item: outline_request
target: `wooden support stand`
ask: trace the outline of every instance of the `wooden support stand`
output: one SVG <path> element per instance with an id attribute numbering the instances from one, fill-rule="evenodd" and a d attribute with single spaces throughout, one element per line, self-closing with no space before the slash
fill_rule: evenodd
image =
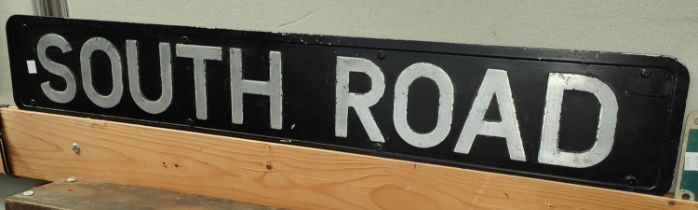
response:
<path id="1" fill-rule="evenodd" d="M 248 140 L 244 139 L 107 121 L 17 110 L 13 108 L 0 109 L 13 170 L 17 176 L 56 181 L 72 176 L 82 177 L 129 185 L 143 186 L 236 200 L 276 207 L 300 209 L 552 209 L 698 209 L 698 203 L 669 198 L 510 175 L 464 169 L 326 150 Z M 70 149 L 73 143 L 80 144 L 79 154 Z"/>
<path id="2" fill-rule="evenodd" d="M 2 161 L 0 161 L 0 174 L 6 174 L 6 172 L 4 170 L 4 165 Z"/>
<path id="3" fill-rule="evenodd" d="M 97 181 L 78 179 L 52 183 L 8 197 L 5 204 L 6 210 L 85 210 L 102 209 L 106 210 L 139 209 L 183 209 L 250 210 L 270 210 L 274 208 L 239 202 L 184 193 L 135 186 L 114 184 Z"/>

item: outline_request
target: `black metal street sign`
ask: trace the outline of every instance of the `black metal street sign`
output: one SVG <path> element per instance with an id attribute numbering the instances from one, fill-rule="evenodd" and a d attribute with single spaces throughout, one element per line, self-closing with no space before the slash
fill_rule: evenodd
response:
<path id="1" fill-rule="evenodd" d="M 15 102 L 21 109 L 77 115 L 245 137 L 254 139 L 316 147 L 483 170 L 502 172 L 657 194 L 665 193 L 670 188 L 677 155 L 680 130 L 689 79 L 686 68 L 674 60 L 666 57 L 583 51 L 520 48 L 254 32 L 170 26 L 15 16 L 7 24 L 7 28 Z"/>

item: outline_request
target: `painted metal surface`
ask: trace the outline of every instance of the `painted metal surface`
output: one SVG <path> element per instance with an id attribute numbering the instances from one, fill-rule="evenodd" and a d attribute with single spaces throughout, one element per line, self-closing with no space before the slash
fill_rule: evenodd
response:
<path id="1" fill-rule="evenodd" d="M 672 58 L 599 52 L 485 46 L 238 31 L 185 27 L 15 16 L 7 23 L 15 101 L 23 109 L 70 114 L 199 131 L 434 163 L 452 166 L 504 172 L 656 194 L 666 193 L 671 184 L 688 84 L 688 76 L 684 67 Z M 138 67 L 140 88 L 133 81 L 134 65 Z M 47 49 L 37 47 L 43 38 L 52 39 Z M 37 60 L 34 72 L 26 64 Z M 58 101 L 52 94 L 71 99 Z M 160 99 L 157 106 L 143 105 Z M 169 70 L 172 86 L 166 83 Z M 67 45 L 72 49 L 67 51 L 59 47 Z M 51 59 L 41 61 L 42 54 Z"/>

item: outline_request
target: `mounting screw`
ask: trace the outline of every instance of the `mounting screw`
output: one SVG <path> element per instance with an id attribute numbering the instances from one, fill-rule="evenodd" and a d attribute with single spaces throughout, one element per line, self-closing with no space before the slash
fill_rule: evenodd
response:
<path id="1" fill-rule="evenodd" d="M 382 60 L 383 59 L 386 57 L 386 52 L 382 50 L 380 50 L 379 52 L 378 50 L 377 57 Z"/>
<path id="2" fill-rule="evenodd" d="M 686 192 L 684 192 L 683 194 L 682 192 L 681 199 L 686 200 L 691 200 L 692 198 L 691 194 L 690 194 Z"/>
<path id="3" fill-rule="evenodd" d="M 642 69 L 641 72 L 641 74 L 640 74 L 642 78 L 648 78 L 652 76 L 652 72 L 646 69 Z"/>
<path id="4" fill-rule="evenodd" d="M 70 177 L 65 180 L 68 182 L 76 182 L 77 180 L 77 178 L 73 176 Z"/>
<path id="5" fill-rule="evenodd" d="M 188 118 L 185 120 L 185 124 L 190 125 L 188 126 L 193 126 L 195 122 L 193 118 Z"/>
<path id="6" fill-rule="evenodd" d="M 34 106 L 36 104 L 36 100 L 34 99 L 28 99 L 27 104 L 31 106 Z"/>
<path id="7" fill-rule="evenodd" d="M 636 185 L 637 183 L 636 177 L 632 176 L 633 175 L 629 175 L 625 177 L 625 181 L 627 186 L 631 186 L 631 187 Z"/>
<path id="8" fill-rule="evenodd" d="M 79 154 L 80 152 L 80 147 L 78 143 L 72 143 L 71 147 L 72 151 L 76 154 Z"/>
<path id="9" fill-rule="evenodd" d="M 374 148 L 378 151 L 382 151 L 383 149 L 383 143 L 377 142 L 374 143 Z"/>
<path id="10" fill-rule="evenodd" d="M 29 190 L 24 192 L 21 194 L 24 196 L 30 196 L 34 195 L 34 191 L 33 190 Z"/>
<path id="11" fill-rule="evenodd" d="M 181 36 L 180 39 L 181 42 L 185 43 L 189 43 L 190 41 L 189 37 L 187 36 Z"/>

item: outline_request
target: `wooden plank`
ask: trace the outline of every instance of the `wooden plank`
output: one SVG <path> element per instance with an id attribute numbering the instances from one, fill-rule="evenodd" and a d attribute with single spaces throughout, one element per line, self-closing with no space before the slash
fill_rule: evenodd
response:
<path id="1" fill-rule="evenodd" d="M 1 159 L 0 161 L 0 174 L 6 174 L 5 170 L 4 163 Z M 2 144 L 1 141 L 0 144 Z M 0 158 L 2 158 L 1 156 Z"/>
<path id="2" fill-rule="evenodd" d="M 50 180 L 59 180 L 69 176 L 86 177 L 118 183 L 152 187 L 224 198 L 278 207 L 308 209 L 466 209 L 470 208 L 539 209 L 577 208 L 582 209 L 698 209 L 697 203 L 670 198 L 515 176 L 332 151 L 248 140 L 243 139 L 106 121 L 17 110 L 12 108 L 1 109 L 14 173 L 19 176 Z M 69 148 L 73 142 L 79 143 L 81 150 L 77 155 Z"/>
<path id="3" fill-rule="evenodd" d="M 71 182 L 67 181 L 57 182 L 33 188 L 30 193 L 21 192 L 6 198 L 5 205 L 7 210 L 89 210 L 96 209 L 111 210 L 134 209 L 182 209 L 235 210 L 275 210 L 275 208 L 210 197 L 130 185 L 122 185 L 92 180 L 79 179 Z"/>
<path id="4" fill-rule="evenodd" d="M 5 170 L 4 161 L 3 159 L 0 159 L 0 174 L 6 174 Z M 0 139 L 0 152 L 2 152 L 3 143 Z M 0 158 L 4 158 L 5 157 L 1 154 L 0 153 Z"/>

